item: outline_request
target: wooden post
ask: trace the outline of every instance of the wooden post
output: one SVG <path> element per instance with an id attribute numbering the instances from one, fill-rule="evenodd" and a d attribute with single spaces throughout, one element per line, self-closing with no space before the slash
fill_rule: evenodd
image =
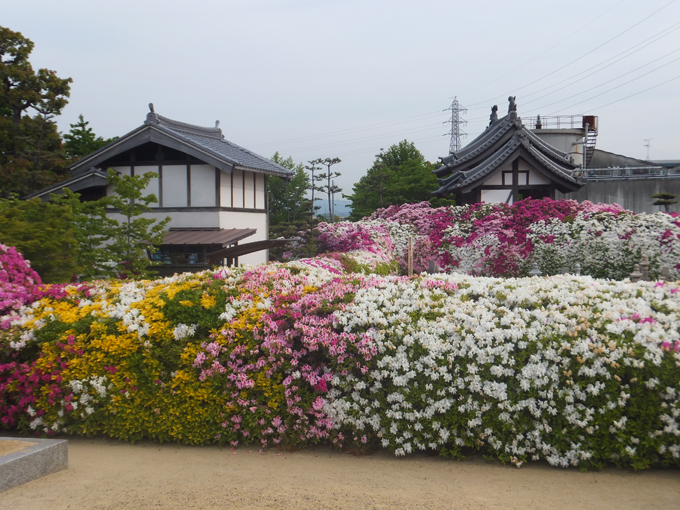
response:
<path id="1" fill-rule="evenodd" d="M 411 277 L 413 276 L 413 248 L 412 237 L 409 236 L 408 243 L 408 276 Z"/>

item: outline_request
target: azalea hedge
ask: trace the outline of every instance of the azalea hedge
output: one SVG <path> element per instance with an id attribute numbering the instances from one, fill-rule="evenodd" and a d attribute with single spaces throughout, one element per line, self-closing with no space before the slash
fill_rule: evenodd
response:
<path id="1" fill-rule="evenodd" d="M 6 246 L 0 243 L 0 326 L 2 326 L 4 316 L 17 312 L 23 306 L 28 305 L 44 297 L 62 297 L 66 295 L 63 290 L 64 285 L 43 285 L 40 277 L 36 271 L 31 268 L 30 264 L 15 247 Z"/>
<path id="2" fill-rule="evenodd" d="M 457 272 L 476 275 L 506 277 L 527 276 L 535 262 L 545 276 L 576 271 L 579 263 L 581 273 L 595 277 L 622 280 L 628 277 L 645 254 L 649 257 L 651 277 L 658 277 L 663 266 L 668 266 L 672 280 L 680 277 L 680 214 L 673 213 L 638 214 L 624 210 L 620 206 L 570 200 L 527 199 L 510 205 L 482 203 L 464 206 L 432 208 L 427 202 L 394 206 L 380 210 L 359 222 L 322 223 L 319 227 L 318 241 L 327 251 L 341 253 L 354 252 L 360 257 L 368 253 L 379 263 L 395 260 L 400 264 L 402 273 L 406 272 L 406 246 L 410 236 L 414 246 L 414 268 L 416 272 L 427 270 L 431 260 L 445 272 Z"/>
<path id="3" fill-rule="evenodd" d="M 680 466 L 680 293 L 677 283 L 621 282 L 571 275 L 536 278 L 485 278 L 460 274 L 407 277 L 370 275 L 352 272 L 367 265 L 392 263 L 374 251 L 357 257 L 337 254 L 250 269 L 230 268 L 151 281 L 101 282 L 59 288 L 64 297 L 46 296 L 7 315 L 0 331 L 0 423 L 5 428 L 38 434 L 102 435 L 133 441 L 144 438 L 185 443 L 298 447 L 321 442 L 352 450 L 386 448 L 401 456 L 422 449 L 459 457 L 473 448 L 516 465 L 543 458 L 553 465 L 598 468 L 608 464 L 636 467 Z"/>

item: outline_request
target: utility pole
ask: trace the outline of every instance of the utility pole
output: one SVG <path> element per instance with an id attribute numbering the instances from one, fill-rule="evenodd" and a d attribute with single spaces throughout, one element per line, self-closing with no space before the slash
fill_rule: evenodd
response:
<path id="1" fill-rule="evenodd" d="M 451 120 L 443 122 L 446 123 L 451 123 L 451 128 L 449 134 L 451 138 L 450 141 L 450 146 L 449 153 L 453 154 L 461 149 L 461 139 L 468 134 L 461 130 L 461 126 L 466 125 L 467 121 L 461 119 L 461 114 L 467 113 L 467 109 L 461 106 L 457 99 L 457 96 L 455 96 L 450 107 L 442 111 L 451 111 Z"/>
<path id="2" fill-rule="evenodd" d="M 647 155 L 646 160 L 649 161 L 650 144 L 651 138 L 647 139 L 645 139 L 645 144 L 642 146 L 646 147 L 647 151 Z"/>

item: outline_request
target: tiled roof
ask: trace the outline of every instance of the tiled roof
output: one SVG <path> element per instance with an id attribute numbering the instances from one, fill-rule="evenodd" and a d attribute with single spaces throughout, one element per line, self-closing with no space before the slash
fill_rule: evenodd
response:
<path id="1" fill-rule="evenodd" d="M 213 159 L 218 164 L 233 168 L 246 169 L 261 173 L 287 178 L 292 177 L 292 171 L 266 158 L 224 139 L 221 129 L 217 125 L 213 127 L 205 127 L 197 126 L 170 119 L 157 114 L 152 109 L 143 125 L 133 130 L 95 152 L 83 158 L 71 166 L 72 173 L 76 174 L 101 161 L 100 155 L 107 154 L 115 155 L 117 150 L 123 150 L 116 147 L 124 147 L 126 141 L 142 135 L 145 131 L 152 130 L 170 137 L 181 144 L 193 149 L 208 159 Z"/>
<path id="2" fill-rule="evenodd" d="M 60 193 L 63 188 L 68 188 L 74 191 L 78 191 L 81 187 L 104 186 L 107 184 L 107 172 L 96 168 L 89 168 L 77 173 L 74 173 L 71 178 L 62 181 L 27 195 L 24 199 L 28 199 L 36 197 L 41 197 L 44 201 L 51 193 Z"/>
<path id="3" fill-rule="evenodd" d="M 256 233 L 256 229 L 244 228 L 246 229 L 172 229 L 166 233 L 162 245 L 221 245 L 225 247 L 233 244 Z"/>
<path id="4" fill-rule="evenodd" d="M 546 169 L 560 179 L 579 186 L 583 183 L 573 174 L 577 167 L 572 163 L 567 154 L 553 147 L 524 127 L 516 112 L 512 112 L 504 117 L 493 122 L 485 131 L 462 150 L 441 159 L 443 164 L 433 172 L 439 177 L 440 188 L 433 193 L 439 195 L 466 188 L 489 175 L 508 159 L 521 146 Z M 470 168 L 470 163 L 475 165 Z"/>

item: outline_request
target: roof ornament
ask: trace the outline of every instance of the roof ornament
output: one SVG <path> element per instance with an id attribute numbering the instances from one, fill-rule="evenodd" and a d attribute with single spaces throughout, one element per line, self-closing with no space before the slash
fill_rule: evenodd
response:
<path id="1" fill-rule="evenodd" d="M 144 123 L 145 125 L 158 124 L 159 124 L 159 120 L 157 112 L 156 114 L 155 112 L 153 103 L 149 103 L 149 112 Z"/>
<path id="2" fill-rule="evenodd" d="M 498 106 L 496 105 L 492 105 L 494 106 L 490 109 L 492 110 L 490 117 L 490 121 L 489 126 L 491 126 L 494 122 L 498 120 L 498 114 L 497 116 Z"/>
<path id="3" fill-rule="evenodd" d="M 516 96 L 509 96 L 508 101 L 509 101 L 508 112 L 508 117 L 512 120 L 516 120 L 517 118 L 517 110 L 516 101 L 515 103 Z"/>
<path id="4" fill-rule="evenodd" d="M 215 122 L 215 128 L 219 128 L 220 122 L 221 121 L 217 120 Z"/>
<path id="5" fill-rule="evenodd" d="M 541 115 L 537 115 L 537 121 L 536 119 L 535 129 L 539 130 L 542 129 L 542 122 L 540 116 Z"/>

